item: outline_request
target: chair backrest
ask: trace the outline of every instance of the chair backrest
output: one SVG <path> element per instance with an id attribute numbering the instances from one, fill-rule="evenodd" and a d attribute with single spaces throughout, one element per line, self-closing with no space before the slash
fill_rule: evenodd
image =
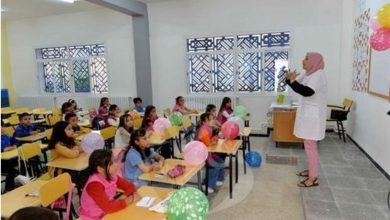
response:
<path id="1" fill-rule="evenodd" d="M 170 116 L 172 112 L 170 108 L 167 108 L 163 110 L 163 113 L 165 117 L 169 117 Z"/>
<path id="2" fill-rule="evenodd" d="M 3 107 L 5 108 L 1 108 L 2 113 L 4 111 L 12 111 L 11 107 Z"/>
<path id="3" fill-rule="evenodd" d="M 62 116 L 60 115 L 56 115 L 52 114 L 54 115 L 49 115 L 47 118 L 47 122 L 49 126 L 54 126 L 57 122 L 62 120 Z"/>
<path id="4" fill-rule="evenodd" d="M 21 114 L 25 112 L 29 112 L 29 109 L 26 107 L 22 107 L 20 108 L 16 108 L 15 110 L 16 114 Z"/>
<path id="5" fill-rule="evenodd" d="M 133 125 L 134 129 L 138 130 L 139 129 L 140 129 L 142 124 L 143 118 L 138 118 L 134 120 L 133 121 Z"/>
<path id="6" fill-rule="evenodd" d="M 113 126 L 109 126 L 111 127 L 104 128 L 100 130 L 100 134 L 101 134 L 104 140 L 108 140 L 115 137 L 116 131 L 117 128 Z"/>
<path id="7" fill-rule="evenodd" d="M 66 214 L 64 219 L 69 219 L 72 199 L 72 195 L 73 187 L 70 175 L 67 173 L 62 173 L 62 174 L 50 180 L 40 188 L 39 193 L 40 198 L 42 206 L 47 207 L 50 205 L 53 207 L 55 201 L 62 197 L 63 196 L 67 193 L 68 195 L 66 209 Z"/>
<path id="8" fill-rule="evenodd" d="M 15 130 L 14 127 L 10 126 L 8 127 L 2 127 L 5 134 L 11 137 L 13 136 Z"/>
<path id="9" fill-rule="evenodd" d="M 24 144 L 19 147 L 18 148 L 18 153 L 21 159 L 23 160 L 27 160 L 33 157 L 41 155 L 41 147 L 40 149 L 41 142 L 34 142 L 32 143 L 28 143 Z"/>
<path id="10" fill-rule="evenodd" d="M 180 128 L 176 126 L 170 126 L 172 127 L 168 127 L 165 131 L 165 139 L 168 139 L 177 137 L 179 134 Z"/>
<path id="11" fill-rule="evenodd" d="M 50 140 L 52 135 L 53 129 L 54 128 L 49 128 L 51 129 L 46 129 L 45 132 L 46 137 L 49 141 Z"/>
<path id="12" fill-rule="evenodd" d="M 12 116 L 8 118 L 8 120 L 9 124 L 14 125 L 18 125 L 20 122 L 19 117 L 16 115 L 12 115 Z"/>
<path id="13" fill-rule="evenodd" d="M 183 127 L 186 129 L 191 126 L 192 123 L 190 118 L 188 116 L 184 116 L 183 119 L 182 124 L 183 122 Z"/>
<path id="14" fill-rule="evenodd" d="M 349 99 L 345 98 L 343 101 L 343 105 L 344 109 L 349 111 L 353 103 L 353 101 Z"/>
<path id="15" fill-rule="evenodd" d="M 39 114 L 39 113 L 44 111 L 47 109 L 43 108 L 36 108 L 32 110 L 32 113 L 35 114 Z"/>
<path id="16" fill-rule="evenodd" d="M 55 108 L 52 110 L 52 114 L 55 116 L 62 116 L 61 108 Z"/>

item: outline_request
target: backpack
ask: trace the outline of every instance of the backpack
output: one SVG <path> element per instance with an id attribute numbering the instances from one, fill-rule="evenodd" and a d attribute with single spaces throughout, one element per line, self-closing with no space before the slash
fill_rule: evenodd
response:
<path id="1" fill-rule="evenodd" d="M 92 121 L 92 129 L 95 130 L 100 130 L 102 128 L 106 127 L 106 123 L 105 121 L 102 117 L 98 116 L 97 116 L 93 118 Z"/>
<path id="2" fill-rule="evenodd" d="M 116 164 L 117 168 L 117 175 L 121 177 L 123 177 L 124 171 L 124 162 L 122 160 L 124 156 L 125 150 L 124 148 L 117 147 L 112 150 L 114 158 L 114 163 Z"/>

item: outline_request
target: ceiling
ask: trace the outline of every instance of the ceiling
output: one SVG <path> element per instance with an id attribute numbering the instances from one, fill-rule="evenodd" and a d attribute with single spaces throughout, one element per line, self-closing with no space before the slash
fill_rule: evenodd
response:
<path id="1" fill-rule="evenodd" d="M 59 14 L 72 13 L 84 11 L 95 10 L 103 7 L 81 0 L 74 3 L 68 3 L 58 0 L 1 0 L 1 9 L 2 7 L 1 18 L 3 20 L 15 20 L 54 15 Z"/>

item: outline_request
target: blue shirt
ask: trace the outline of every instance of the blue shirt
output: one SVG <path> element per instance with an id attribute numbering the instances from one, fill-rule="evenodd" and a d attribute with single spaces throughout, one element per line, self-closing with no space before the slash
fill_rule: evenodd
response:
<path id="1" fill-rule="evenodd" d="M 133 110 L 139 113 L 144 113 L 145 112 L 145 108 L 141 106 L 142 107 L 135 107 Z"/>
<path id="2" fill-rule="evenodd" d="M 153 158 L 157 156 L 157 152 L 156 154 L 153 149 L 150 149 L 151 152 L 148 158 L 147 156 L 143 162 L 141 155 L 138 151 L 133 148 L 131 148 L 127 154 L 126 157 L 125 164 L 124 175 L 126 179 L 132 182 L 138 187 L 143 185 L 147 185 L 147 182 L 140 180 L 139 181 L 139 176 L 143 173 L 141 169 L 137 166 L 142 163 L 142 162 L 150 166 L 153 162 Z"/>
<path id="3" fill-rule="evenodd" d="M 15 141 L 14 138 L 7 136 L 9 135 L 2 134 L 1 137 L 1 152 L 3 152 L 6 147 L 11 147 L 9 146 L 15 145 Z"/>
<path id="4" fill-rule="evenodd" d="M 20 124 L 15 128 L 14 137 L 22 137 L 29 136 L 31 132 L 38 129 L 39 128 L 37 128 L 33 125 L 32 124 L 26 127 L 21 124 Z"/>

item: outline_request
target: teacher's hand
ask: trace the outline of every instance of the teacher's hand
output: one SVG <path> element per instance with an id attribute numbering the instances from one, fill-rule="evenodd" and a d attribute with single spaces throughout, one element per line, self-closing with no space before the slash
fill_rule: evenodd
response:
<path id="1" fill-rule="evenodd" d="M 293 81 L 298 77 L 296 76 L 301 75 L 295 71 L 297 70 L 295 70 L 292 72 L 287 73 L 286 78 L 291 81 Z"/>

